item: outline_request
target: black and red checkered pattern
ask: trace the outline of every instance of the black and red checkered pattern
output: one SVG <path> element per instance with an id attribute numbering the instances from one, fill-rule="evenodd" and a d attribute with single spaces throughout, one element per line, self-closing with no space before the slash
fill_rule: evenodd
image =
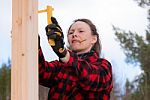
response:
<path id="1" fill-rule="evenodd" d="M 76 55 L 76 53 L 69 51 L 71 56 L 68 62 L 67 63 L 63 63 L 63 62 L 57 60 L 50 62 L 45 61 L 41 48 L 39 51 L 39 83 L 44 86 L 49 87 L 50 89 L 48 96 L 48 100 L 109 100 L 111 91 L 113 86 L 112 83 L 112 67 L 110 63 L 105 59 L 99 58 L 99 56 L 93 51 L 80 55 Z"/>

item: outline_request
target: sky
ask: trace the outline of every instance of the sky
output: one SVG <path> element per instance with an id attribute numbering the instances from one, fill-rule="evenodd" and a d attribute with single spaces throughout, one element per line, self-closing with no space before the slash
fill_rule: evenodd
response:
<path id="1" fill-rule="evenodd" d="M 124 86 L 125 81 L 127 77 L 131 82 L 133 80 L 135 76 L 140 74 L 141 72 L 139 66 L 132 65 L 128 64 L 125 63 L 125 56 L 117 41 L 115 39 L 114 30 L 113 32 L 112 25 L 113 25 L 125 30 L 135 32 L 141 34 L 139 35 L 144 35 L 146 27 L 147 27 L 147 10 L 140 7 L 137 4 L 134 0 L 39 0 L 38 3 L 38 8 L 39 10 L 46 9 L 47 5 L 51 6 L 55 9 L 53 11 L 53 15 L 58 21 L 63 30 L 63 31 L 65 35 L 67 31 L 70 24 L 72 24 L 73 20 L 80 18 L 87 18 L 91 20 L 96 26 L 97 27 L 102 45 L 102 55 L 112 63 L 114 76 L 118 76 L 116 80 L 119 81 L 117 82 L 122 81 L 122 86 Z M 12 9 L 11 0 L 10 1 L 4 0 L 0 3 L 0 10 L 1 14 L 0 19 L 0 28 L 1 26 L 0 35 L 0 65 L 7 62 L 9 57 L 11 60 L 11 30 L 12 16 L 11 7 Z M 52 51 L 51 47 L 48 45 L 47 40 L 45 33 L 45 27 L 47 23 L 46 13 L 41 13 L 37 16 L 39 17 L 38 22 L 38 31 L 41 38 L 41 46 L 42 46 L 45 58 L 49 61 L 56 59 L 57 59 L 57 57 Z M 67 44 L 67 38 L 65 37 L 66 46 Z"/>

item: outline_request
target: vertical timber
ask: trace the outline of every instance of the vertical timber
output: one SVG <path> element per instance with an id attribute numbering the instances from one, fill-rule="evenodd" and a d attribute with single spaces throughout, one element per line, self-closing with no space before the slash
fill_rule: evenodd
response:
<path id="1" fill-rule="evenodd" d="M 38 0 L 12 0 L 12 58 L 11 77 L 11 100 L 38 100 L 38 44 Z"/>

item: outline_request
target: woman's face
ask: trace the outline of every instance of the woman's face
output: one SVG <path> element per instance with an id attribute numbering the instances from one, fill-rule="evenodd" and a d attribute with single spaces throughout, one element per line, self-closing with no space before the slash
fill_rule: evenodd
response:
<path id="1" fill-rule="evenodd" d="M 89 52 L 94 44 L 95 44 L 97 40 L 97 36 L 96 35 L 92 35 L 90 27 L 87 23 L 80 21 L 78 21 L 73 24 L 72 25 L 69 31 L 68 32 L 68 36 L 67 34 L 68 38 L 68 41 L 72 50 L 77 52 L 79 54 Z"/>

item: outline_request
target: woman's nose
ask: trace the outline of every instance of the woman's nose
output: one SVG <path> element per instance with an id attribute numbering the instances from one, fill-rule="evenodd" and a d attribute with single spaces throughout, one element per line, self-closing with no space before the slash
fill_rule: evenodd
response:
<path id="1" fill-rule="evenodd" d="M 74 32 L 72 36 L 73 38 L 78 36 L 77 35 L 75 32 Z"/>

